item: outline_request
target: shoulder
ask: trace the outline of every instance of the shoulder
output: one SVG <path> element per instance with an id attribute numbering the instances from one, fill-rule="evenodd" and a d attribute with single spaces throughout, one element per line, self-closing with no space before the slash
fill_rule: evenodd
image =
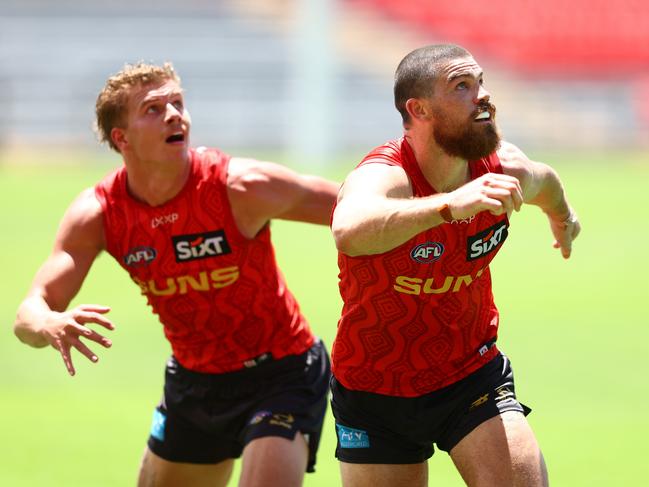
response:
<path id="1" fill-rule="evenodd" d="M 237 157 L 232 157 L 229 162 L 227 172 L 227 181 L 228 187 L 236 190 L 237 188 L 241 189 L 245 186 L 249 186 L 258 183 L 268 182 L 273 178 L 282 170 L 281 166 L 273 163 L 265 162 L 254 159 Z"/>
<path id="2" fill-rule="evenodd" d="M 284 191 L 304 190 L 309 192 L 311 185 L 309 177 L 277 163 L 248 158 L 234 157 L 229 162 L 227 173 L 227 187 L 230 192 L 244 192 L 262 197 L 273 195 L 274 199 Z"/>
<path id="3" fill-rule="evenodd" d="M 523 151 L 511 143 L 503 142 L 500 149 L 498 151 L 498 155 L 501 161 L 503 173 L 514 177 L 519 180 L 523 193 L 524 201 L 531 201 L 538 193 L 541 189 L 548 176 L 552 174 L 553 170 L 546 164 L 529 159 Z"/>
<path id="4" fill-rule="evenodd" d="M 339 203 L 342 199 L 352 196 L 366 197 L 371 195 L 384 197 L 397 198 L 410 198 L 414 195 L 410 179 L 404 169 L 400 166 L 378 163 L 368 163 L 359 166 L 347 175 L 341 189 L 338 199 Z"/>
<path id="5" fill-rule="evenodd" d="M 502 141 L 501 145 L 497 152 L 504 174 L 516 177 L 523 185 L 531 177 L 533 176 L 534 164 L 521 149 L 511 143 L 506 141 Z"/>
<path id="6" fill-rule="evenodd" d="M 217 148 L 202 146 L 191 148 L 189 152 L 190 159 L 202 166 L 209 167 L 226 165 L 231 160 L 231 156 Z"/>
<path id="7" fill-rule="evenodd" d="M 62 241 L 82 243 L 95 247 L 103 248 L 104 237 L 102 207 L 95 193 L 95 188 L 87 188 L 78 195 L 69 206 L 65 213 L 60 225 L 59 232 L 59 239 Z"/>
<path id="8" fill-rule="evenodd" d="M 363 158 L 357 167 L 363 166 L 367 164 L 375 164 L 375 163 L 393 166 L 402 166 L 404 157 L 404 150 L 409 148 L 404 137 L 386 142 L 385 144 L 376 147 Z"/>
<path id="9" fill-rule="evenodd" d="M 70 213 L 78 219 L 83 220 L 93 220 L 102 217 L 102 208 L 100 202 L 97 197 L 95 188 L 90 187 L 84 190 L 75 198 L 68 208 L 68 212 Z"/>

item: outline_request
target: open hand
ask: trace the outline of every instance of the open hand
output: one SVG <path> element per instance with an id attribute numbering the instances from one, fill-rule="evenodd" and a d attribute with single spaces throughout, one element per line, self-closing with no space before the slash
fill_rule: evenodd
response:
<path id="1" fill-rule="evenodd" d="M 52 312 L 45 325 L 41 330 L 41 334 L 51 346 L 59 351 L 70 375 L 75 375 L 75 370 L 72 360 L 70 351 L 73 347 L 93 362 L 98 362 L 98 357 L 81 341 L 81 337 L 95 342 L 108 349 L 112 344 L 110 340 L 85 325 L 95 323 L 109 330 L 113 330 L 114 326 L 110 320 L 102 315 L 110 311 L 109 307 L 91 304 L 84 304 L 63 312 Z"/>

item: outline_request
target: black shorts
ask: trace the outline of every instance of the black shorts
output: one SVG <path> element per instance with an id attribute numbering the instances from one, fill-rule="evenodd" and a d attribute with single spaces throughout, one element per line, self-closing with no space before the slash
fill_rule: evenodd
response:
<path id="1" fill-rule="evenodd" d="M 448 452 L 463 438 L 481 423 L 506 411 L 519 411 L 526 415 L 532 410 L 517 401 L 515 394 L 513 374 L 509 361 L 504 355 L 499 354 L 487 364 L 469 376 L 451 385 L 424 395 L 411 398 L 395 397 L 359 391 L 348 390 L 333 377 L 331 381 L 333 413 L 336 421 L 337 439 L 336 457 L 342 462 L 372 464 L 404 464 L 421 463 L 431 457 L 434 451 L 433 442 L 440 449 Z"/>
<path id="2" fill-rule="evenodd" d="M 326 408 L 330 370 L 329 358 L 324 344 L 318 340 L 307 352 L 274 360 L 266 356 L 258 365 L 238 371 L 222 374 L 207 374 L 190 371 L 184 368 L 172 356 L 167 363 L 163 398 L 154 413 L 148 445 L 151 451 L 168 461 L 204 464 L 213 464 L 227 459 L 240 457 L 243 449 L 250 441 L 261 437 L 278 436 L 293 440 L 298 430 L 308 439 L 309 449 L 308 472 L 313 472 Z"/>

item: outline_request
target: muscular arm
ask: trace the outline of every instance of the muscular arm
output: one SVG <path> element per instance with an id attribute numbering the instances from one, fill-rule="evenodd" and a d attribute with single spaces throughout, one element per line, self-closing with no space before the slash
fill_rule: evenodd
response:
<path id="1" fill-rule="evenodd" d="M 499 214 L 519 208 L 521 203 L 520 189 L 515 178 L 498 174 L 489 174 L 468 183 L 451 192 L 420 198 L 414 198 L 408 177 L 402 168 L 377 163 L 362 166 L 351 173 L 347 178 L 339 196 L 339 201 L 333 216 L 332 229 L 337 248 L 342 252 L 351 256 L 376 254 L 391 250 L 421 232 L 445 222 L 439 210 L 444 204 L 448 204 L 453 218 L 458 219 L 467 218 L 483 210 Z"/>
<path id="2" fill-rule="evenodd" d="M 332 231 L 337 248 L 342 252 L 351 256 L 381 253 L 396 247 L 417 234 L 444 221 L 437 209 L 447 200 L 446 195 L 437 195 L 425 198 L 414 198 L 407 174 L 399 167 L 377 163 L 362 166 L 351 173 L 346 179 L 340 192 L 332 223 Z"/>
<path id="3" fill-rule="evenodd" d="M 522 151 L 511 143 L 503 142 L 498 152 L 504 173 L 515 177 L 520 181 L 524 202 L 540 207 L 548 216 L 555 239 L 554 248 L 560 248 L 564 258 L 568 258 L 571 254 L 572 242 L 580 232 L 581 226 L 574 211 L 568 203 L 562 183 L 557 173 L 548 165 L 530 160 Z"/>
<path id="4" fill-rule="evenodd" d="M 60 352 L 71 375 L 75 374 L 70 355 L 70 347 L 76 348 L 91 360 L 96 362 L 97 358 L 79 339 L 80 336 L 109 347 L 111 342 L 84 325 L 88 323 L 96 323 L 109 329 L 113 328 L 112 323 L 102 315 L 110 309 L 97 305 L 81 305 L 68 311 L 67 307 L 79 290 L 95 258 L 104 247 L 104 239 L 100 205 L 90 189 L 85 191 L 73 202 L 64 215 L 58 230 L 52 252 L 37 272 L 27 296 L 19 306 L 14 327 L 15 334 L 23 342 L 34 347 L 44 347 L 49 344 Z"/>
<path id="5" fill-rule="evenodd" d="M 241 232 L 249 238 L 254 237 L 269 220 L 275 218 L 325 225 L 329 224 L 331 211 L 339 188 L 339 184 L 317 176 L 299 174 L 283 166 L 273 163 L 233 157 L 229 164 L 228 175 L 228 195 L 236 222 Z"/>

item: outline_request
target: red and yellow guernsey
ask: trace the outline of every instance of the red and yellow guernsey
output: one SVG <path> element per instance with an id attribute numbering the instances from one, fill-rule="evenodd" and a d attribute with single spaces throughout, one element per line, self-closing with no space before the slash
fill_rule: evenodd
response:
<path id="1" fill-rule="evenodd" d="M 236 226 L 227 195 L 226 180 L 230 157 L 214 149 L 190 149 L 191 173 L 185 186 L 177 196 L 163 205 L 153 207 L 135 200 L 127 191 L 125 166 L 108 176 L 95 187 L 95 193 L 102 207 L 107 250 L 131 276 L 164 326 L 165 334 L 179 363 L 188 369 L 209 373 L 225 373 L 243 368 L 247 361 L 270 352 L 274 358 L 303 353 L 313 344 L 314 338 L 276 263 L 268 224 L 252 240 L 244 237 Z"/>
<path id="2" fill-rule="evenodd" d="M 493 299 L 489 264 L 508 235 L 508 217 L 482 212 L 473 217 L 442 224 L 422 232 L 396 248 L 381 254 L 351 257 L 339 252 L 340 291 L 344 304 L 332 353 L 333 374 L 346 388 L 393 396 L 416 397 L 439 389 L 460 380 L 484 365 L 498 353 L 495 344 L 499 321 L 499 314 Z M 360 165 L 378 163 L 402 167 L 409 177 L 415 198 L 436 194 L 423 175 L 405 137 L 378 147 L 365 157 Z M 469 163 L 472 180 L 488 172 L 503 173 L 496 153 Z"/>

